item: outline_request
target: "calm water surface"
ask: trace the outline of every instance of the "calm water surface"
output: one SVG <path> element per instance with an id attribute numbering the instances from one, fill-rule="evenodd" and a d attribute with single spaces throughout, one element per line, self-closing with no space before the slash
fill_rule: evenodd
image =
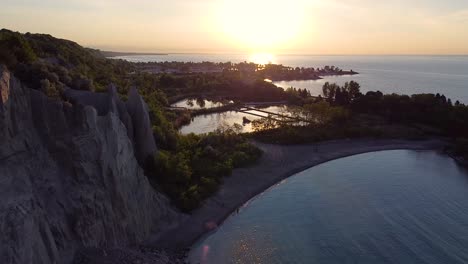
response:
<path id="1" fill-rule="evenodd" d="M 232 216 L 215 232 L 199 241 L 190 252 L 191 263 L 215 264 L 222 263 L 373 263 L 468 263 L 468 172 L 459 167 L 449 157 L 430 151 L 422 152 L 399 150 L 363 154 L 328 162 L 300 173 L 290 178 L 253 199 Z"/>
<path id="2" fill-rule="evenodd" d="M 322 93 L 322 87 L 325 82 L 333 82 L 342 85 L 346 82 L 353 80 L 359 82 L 363 92 L 380 90 L 384 93 L 411 94 L 422 93 L 439 93 L 444 94 L 448 97 L 468 104 L 468 57 L 464 56 L 346 56 L 335 56 L 330 58 L 326 57 L 314 57 L 296 58 L 296 60 L 289 58 L 284 60 L 301 66 L 310 63 L 321 66 L 327 63 L 337 66 L 344 69 L 352 69 L 360 73 L 359 75 L 347 76 L 336 76 L 326 77 L 322 80 L 308 81 L 279 82 L 274 84 L 283 87 L 289 87 L 306 88 L 314 95 L 318 95 Z"/>
<path id="3" fill-rule="evenodd" d="M 257 120 L 263 117 L 267 117 L 269 114 L 253 110 L 248 112 L 256 114 L 257 115 L 252 115 L 241 112 L 231 111 L 226 112 L 209 114 L 195 117 L 189 125 L 184 126 L 179 130 L 183 134 L 187 134 L 192 133 L 199 134 L 203 134 L 215 131 L 217 129 L 222 126 L 231 126 L 235 124 L 238 124 L 242 126 L 242 132 L 252 132 L 253 128 L 251 123 L 243 124 L 243 118 L 245 117 L 251 121 Z M 270 106 L 272 107 L 258 108 L 264 111 L 275 113 L 287 113 L 287 106 Z"/>
<path id="4" fill-rule="evenodd" d="M 220 107 L 230 103 L 233 103 L 233 101 L 229 101 L 223 102 L 215 101 L 204 99 L 186 99 L 175 103 L 170 106 L 173 107 L 181 107 L 194 110 L 199 109 L 207 109 L 211 108 Z"/>
<path id="5" fill-rule="evenodd" d="M 331 77 L 319 81 L 281 82 L 276 84 L 283 87 L 293 86 L 297 88 L 306 88 L 316 95 L 320 94 L 322 85 L 326 81 L 335 82 L 342 84 L 347 81 L 354 80 L 361 84 L 363 93 L 370 90 L 379 90 L 385 93 L 411 94 L 420 93 L 441 93 L 454 100 L 458 100 L 468 104 L 468 56 L 322 56 L 300 55 L 279 55 L 274 58 L 273 62 L 295 67 L 322 67 L 328 65 L 333 65 L 345 69 L 353 69 L 361 74 L 353 76 Z M 244 54 L 172 54 L 163 56 L 125 56 L 120 58 L 136 62 L 161 61 L 187 61 L 200 62 L 204 61 L 223 62 L 229 61 L 234 62 L 249 61 L 252 56 Z"/>

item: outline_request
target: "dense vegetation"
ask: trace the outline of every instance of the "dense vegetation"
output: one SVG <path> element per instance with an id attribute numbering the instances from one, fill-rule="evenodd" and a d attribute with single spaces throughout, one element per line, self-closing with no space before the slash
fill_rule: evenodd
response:
<path id="1" fill-rule="evenodd" d="M 339 106 L 334 106 L 323 100 L 317 99 L 308 100 L 304 105 L 296 106 L 295 110 L 290 109 L 290 114 L 294 117 L 301 120 L 305 120 L 305 122 L 294 123 L 288 122 L 285 118 L 278 121 L 266 118 L 253 121 L 252 125 L 254 130 L 251 136 L 258 140 L 271 143 L 290 144 L 297 144 L 317 142 L 327 140 L 342 139 L 344 138 L 392 136 L 398 137 L 402 134 L 389 135 L 390 130 L 384 126 L 382 121 L 378 119 L 357 117 L 346 108 Z"/>
<path id="2" fill-rule="evenodd" d="M 179 94 L 183 96 L 202 95 L 223 95 L 233 100 L 248 101 L 282 101 L 288 99 L 288 96 L 283 89 L 277 87 L 273 84 L 263 80 L 268 79 L 275 81 L 282 80 L 296 80 L 319 79 L 319 76 L 330 75 L 357 74 L 353 71 L 345 71 L 333 66 L 327 66 L 322 69 L 290 67 L 274 64 L 270 64 L 264 65 L 244 62 L 238 63 L 233 63 L 229 62 L 223 63 L 203 62 L 199 63 L 189 62 L 151 62 L 147 63 L 136 63 L 137 67 L 140 71 L 148 73 L 156 73 L 160 81 L 160 85 L 169 97 L 178 99 Z"/>
<path id="3" fill-rule="evenodd" d="M 197 207 L 201 201 L 214 193 L 222 182 L 223 177 L 231 174 L 233 168 L 244 167 L 253 164 L 262 154 L 260 150 L 247 142 L 245 138 L 239 135 L 234 126 L 233 128 L 221 129 L 207 135 L 199 136 L 193 134 L 181 137 L 177 148 L 175 152 L 164 151 L 160 151 L 155 157 L 149 168 L 151 178 L 176 202 L 179 207 L 185 211 L 189 211 Z"/>
<path id="4" fill-rule="evenodd" d="M 166 62 L 157 62 L 137 63 L 136 65 L 141 71 L 155 73 L 172 73 L 181 75 L 194 74 L 202 72 L 205 73 L 209 72 L 213 73 L 240 72 L 244 77 L 247 76 L 262 79 L 269 79 L 273 81 L 292 80 L 309 80 L 320 79 L 320 76 L 333 75 L 352 75 L 357 73 L 352 70 L 346 71 L 334 66 L 327 66 L 320 68 L 291 67 L 278 64 L 259 64 L 251 62 L 232 63 L 232 62 L 219 63 L 209 62 L 201 62 L 197 63 L 193 62 Z"/>
<path id="5" fill-rule="evenodd" d="M 454 138 L 465 138 L 468 134 L 468 107 L 458 101 L 453 104 L 451 100 L 440 94 L 419 94 L 410 96 L 393 94 L 385 95 L 380 92 L 369 92 L 364 95 L 360 91 L 359 83 L 351 82 L 343 86 L 327 83 L 323 86 L 324 97 L 302 99 L 297 101 L 301 111 L 295 111 L 297 117 L 307 118 L 310 123 L 305 126 L 298 126 L 288 123 L 275 122 L 266 118 L 255 122 L 256 132 L 253 137 L 271 142 L 296 143 L 313 142 L 328 139 L 360 137 L 395 137 L 418 138 L 429 135 L 444 136 Z M 268 127 L 272 130 L 264 130 Z"/>
<path id="6" fill-rule="evenodd" d="M 423 124 L 440 130 L 441 135 L 452 137 L 463 137 L 468 135 L 468 107 L 458 102 L 452 104 L 451 100 L 442 95 L 436 94 L 419 94 L 410 96 L 393 94 L 389 95 L 384 95 L 380 92 L 370 92 L 365 95 L 355 100 L 350 106 L 353 111 L 360 113 L 370 113 L 379 115 L 386 118 L 389 122 L 394 123 L 412 124 L 413 123 Z"/>
<path id="7" fill-rule="evenodd" d="M 111 82 L 125 89 L 129 88 L 130 82 L 125 76 L 135 68 L 130 63 L 120 60 L 108 60 L 101 56 L 99 52 L 95 50 L 82 48 L 77 44 L 68 40 L 56 39 L 49 35 L 28 33 L 22 34 L 2 29 L 0 32 L 0 62 L 6 65 L 24 83 L 33 88 L 42 90 L 51 97 L 60 97 L 61 93 L 66 86 L 75 89 L 95 91 L 103 91 Z"/>
<path id="8" fill-rule="evenodd" d="M 221 73 L 202 73 L 183 75 L 170 74 L 164 73 L 157 75 L 156 74 L 142 73 L 145 77 L 166 93 L 168 97 L 177 99 L 172 101 L 189 96 L 224 96 L 232 100 L 247 101 L 280 101 L 285 99 L 286 95 L 283 89 L 275 86 L 274 84 L 266 82 L 261 78 L 246 75 L 240 72 L 223 72 Z"/>
<path id="9" fill-rule="evenodd" d="M 390 123 L 413 124 L 421 124 L 429 126 L 439 130 L 441 135 L 452 137 L 462 137 L 468 135 L 468 107 L 458 101 L 453 104 L 451 100 L 440 94 L 418 94 L 412 95 L 384 94 L 380 92 L 369 92 L 364 95 L 360 93 L 359 84 L 354 82 L 350 82 L 341 87 L 335 84 L 330 84 L 326 83 L 323 88 L 323 92 L 327 101 L 334 105 L 346 107 L 355 113 L 360 113 L 376 115 L 383 117 Z"/>
<path id="10" fill-rule="evenodd" d="M 268 64 L 258 69 L 258 72 L 262 77 L 267 78 L 273 81 L 280 81 L 287 80 L 285 81 L 294 80 L 311 80 L 320 79 L 320 76 L 333 75 L 353 75 L 358 73 L 351 70 L 349 71 L 345 71 L 337 67 L 333 66 L 326 66 L 322 69 L 318 68 L 290 67 L 285 66 L 281 65 L 272 64 Z"/>

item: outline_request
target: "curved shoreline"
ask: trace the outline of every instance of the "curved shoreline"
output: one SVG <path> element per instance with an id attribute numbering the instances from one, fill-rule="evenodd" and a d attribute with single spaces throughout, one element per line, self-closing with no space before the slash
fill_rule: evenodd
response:
<path id="1" fill-rule="evenodd" d="M 240 207 L 256 196 L 287 178 L 310 168 L 329 161 L 346 157 L 371 152 L 402 149 L 415 150 L 435 150 L 442 149 L 446 142 L 436 139 L 420 141 L 398 140 L 364 140 L 341 140 L 324 142 L 315 144 L 299 145 L 274 145 L 255 142 L 254 144 L 264 151 L 262 158 L 255 166 L 233 170 L 232 176 L 225 178 L 224 182 L 217 193 L 205 201 L 202 206 L 196 210 L 175 228 L 149 240 L 147 244 L 172 251 L 182 250 L 191 246 L 201 237 L 214 229 Z"/>

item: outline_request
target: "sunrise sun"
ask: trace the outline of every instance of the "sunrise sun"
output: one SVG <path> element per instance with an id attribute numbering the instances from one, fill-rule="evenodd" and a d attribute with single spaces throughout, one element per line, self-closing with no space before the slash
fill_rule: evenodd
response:
<path id="1" fill-rule="evenodd" d="M 243 48 L 245 48 L 259 52 L 271 51 L 290 41 L 293 41 L 300 29 L 303 16 L 299 0 L 285 1 L 253 0 L 222 0 L 218 13 L 219 19 L 219 25 L 224 33 Z"/>

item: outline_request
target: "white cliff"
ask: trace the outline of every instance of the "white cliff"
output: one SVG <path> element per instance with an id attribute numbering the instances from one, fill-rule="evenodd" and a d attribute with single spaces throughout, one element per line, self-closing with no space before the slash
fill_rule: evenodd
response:
<path id="1" fill-rule="evenodd" d="M 135 88 L 130 89 L 127 102 L 124 102 L 117 96 L 116 86 L 110 85 L 108 89 L 108 93 L 95 93 L 87 91 L 69 89 L 64 92 L 65 97 L 73 103 L 85 106 L 91 106 L 97 110 L 99 116 L 106 115 L 111 112 L 118 116 L 121 121 L 125 126 L 127 130 L 127 134 L 133 143 L 136 157 L 140 165 L 144 165 L 147 158 L 155 153 L 157 149 L 152 132 L 152 128 L 146 104 Z"/>
<path id="2" fill-rule="evenodd" d="M 32 263 L 36 264 L 70 263 L 76 251 L 88 247 L 117 247 L 140 242 L 148 236 L 168 227 L 180 216 L 171 206 L 167 198 L 153 189 L 150 185 L 135 157 L 133 145 L 140 146 L 141 142 L 133 143 L 129 136 L 133 139 L 146 133 L 134 128 L 142 122 L 132 122 L 133 115 L 142 113 L 142 108 L 127 112 L 120 100 L 108 100 L 114 111 L 101 111 L 85 104 L 74 104 L 59 102 L 48 98 L 40 92 L 24 87 L 5 69 L 0 67 L 0 238 L 0 263 Z M 147 154 L 156 150 L 156 146 L 150 144 L 151 150 L 145 149 L 140 153 Z M 116 97 L 112 92 L 106 98 Z"/>

